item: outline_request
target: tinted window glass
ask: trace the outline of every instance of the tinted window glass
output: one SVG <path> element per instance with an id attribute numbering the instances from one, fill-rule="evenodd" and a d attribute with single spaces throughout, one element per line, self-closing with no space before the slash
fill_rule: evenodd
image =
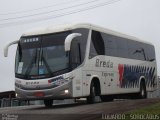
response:
<path id="1" fill-rule="evenodd" d="M 128 40 L 124 39 L 125 38 L 116 37 L 117 51 L 117 56 L 120 57 L 127 58 L 128 56 L 128 45 L 127 47 Z"/>
<path id="2" fill-rule="evenodd" d="M 128 58 L 140 60 L 146 60 L 146 52 L 144 48 L 145 46 L 146 45 L 136 41 L 129 41 L 128 44 L 128 51 L 129 55 Z"/>
<path id="3" fill-rule="evenodd" d="M 145 50 L 147 55 L 146 58 L 147 56 L 147 60 L 151 61 L 155 60 L 155 51 L 154 46 L 146 44 L 145 46 Z"/>
<path id="4" fill-rule="evenodd" d="M 74 38 L 74 39 L 71 44 L 71 59 L 70 57 L 71 61 L 71 68 L 73 69 L 80 65 L 84 60 L 86 51 L 86 47 L 88 36 L 89 30 L 87 29 L 76 29 L 72 31 L 74 32 L 72 33 L 81 33 L 82 35 L 82 36 Z"/>
<path id="5" fill-rule="evenodd" d="M 70 64 L 72 61 L 69 60 L 73 58 L 73 62 L 76 62 L 79 66 L 81 64 L 84 59 L 88 34 L 89 30 L 85 29 L 75 29 L 68 31 L 55 33 L 42 35 L 36 36 L 32 36 L 22 37 L 18 46 L 16 59 L 16 63 L 15 67 L 16 77 L 20 78 L 31 79 L 38 79 L 51 77 L 59 75 L 67 72 L 71 70 L 70 68 Z M 79 37 L 74 38 L 77 40 L 73 40 L 73 44 L 71 49 L 70 56 L 64 49 L 64 43 L 67 36 L 72 33 L 80 33 L 83 35 Z"/>
<path id="6" fill-rule="evenodd" d="M 81 57 L 81 61 L 83 62 L 85 57 L 86 49 L 86 48 L 88 37 L 89 30 L 87 29 L 81 28 L 83 29 L 77 29 L 73 30 L 73 33 L 80 33 L 83 35 L 81 36 L 76 38 L 78 41 L 80 45 Z M 78 49 L 79 49 L 79 48 L 78 47 Z"/>
<path id="7" fill-rule="evenodd" d="M 70 57 L 71 61 L 70 59 L 71 63 L 71 68 L 73 69 L 80 65 L 81 63 L 81 57 L 79 53 L 80 53 L 79 49 L 80 51 L 79 46 L 79 40 L 73 40 L 71 46 L 72 46 L 71 49 L 71 59 Z"/>
<path id="8" fill-rule="evenodd" d="M 102 36 L 105 42 L 105 54 L 109 56 L 117 56 L 117 48 L 116 39 L 114 38 L 115 37 L 107 34 L 102 33 Z"/>
<path id="9" fill-rule="evenodd" d="M 91 40 L 90 55 L 90 57 L 94 57 L 96 55 L 105 55 L 105 50 L 104 41 L 100 32 L 94 31 L 92 31 Z"/>
<path id="10" fill-rule="evenodd" d="M 102 33 L 94 31 L 92 33 L 92 38 L 90 50 L 90 57 L 93 57 L 97 55 L 103 55 L 105 52 L 105 55 L 110 56 L 126 58 L 133 59 L 148 61 L 152 61 L 155 60 L 155 53 L 154 46 L 140 42 L 136 41 L 134 41 L 124 38 L 112 35 L 106 34 L 107 33 Z M 98 41 L 95 40 L 99 39 L 98 40 Z M 105 51 L 102 50 L 106 49 L 105 50 Z"/>
<path id="11" fill-rule="evenodd" d="M 89 58 L 92 58 L 98 55 L 97 51 L 96 51 L 92 41 L 91 39 L 90 47 L 90 51 Z"/>

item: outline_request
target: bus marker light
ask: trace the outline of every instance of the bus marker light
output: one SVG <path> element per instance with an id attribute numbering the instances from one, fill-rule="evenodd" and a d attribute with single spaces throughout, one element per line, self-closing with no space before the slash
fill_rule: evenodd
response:
<path id="1" fill-rule="evenodd" d="M 52 81 L 53 80 L 48 80 L 49 85 Z"/>

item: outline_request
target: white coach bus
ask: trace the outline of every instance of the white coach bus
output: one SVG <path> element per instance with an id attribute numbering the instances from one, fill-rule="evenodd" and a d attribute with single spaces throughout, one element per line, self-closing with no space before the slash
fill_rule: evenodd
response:
<path id="1" fill-rule="evenodd" d="M 148 42 L 144 42 L 136 38 L 122 34 L 103 28 L 90 24 L 70 24 L 72 25 L 67 25 L 55 27 L 56 26 L 36 30 L 24 33 L 18 41 L 11 42 L 5 47 L 4 54 L 7 58 L 9 45 L 18 44 L 15 61 L 15 90 L 18 98 L 29 99 L 39 99 L 44 100 L 44 104 L 49 107 L 53 105 L 53 100 L 59 99 L 80 98 L 87 98 L 88 103 L 95 103 L 95 96 L 100 96 L 103 101 L 107 101 L 112 100 L 118 96 L 122 95 L 126 95 L 128 96 L 132 94 L 138 98 L 147 98 L 147 91 L 152 91 L 156 89 L 157 75 L 157 71 L 154 46 Z"/>

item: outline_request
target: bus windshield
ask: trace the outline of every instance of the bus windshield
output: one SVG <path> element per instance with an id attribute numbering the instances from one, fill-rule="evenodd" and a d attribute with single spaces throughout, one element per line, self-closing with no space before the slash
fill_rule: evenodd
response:
<path id="1" fill-rule="evenodd" d="M 22 37 L 19 44 L 17 49 L 16 62 L 15 71 L 16 75 L 20 77 L 21 78 L 31 79 L 44 78 L 50 77 L 57 72 L 59 72 L 63 70 L 67 70 L 69 67 L 69 57 L 66 53 L 64 49 L 64 41 L 68 34 L 69 36 L 70 32 L 62 32 L 60 33 L 51 34 L 49 35 L 39 36 L 33 37 L 35 36 L 29 37 Z"/>

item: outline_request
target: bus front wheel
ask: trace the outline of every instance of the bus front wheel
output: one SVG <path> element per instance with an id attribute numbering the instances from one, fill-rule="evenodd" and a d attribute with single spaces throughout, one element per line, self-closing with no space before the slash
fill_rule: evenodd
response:
<path id="1" fill-rule="evenodd" d="M 95 96 L 96 98 L 95 87 L 94 82 L 92 82 L 90 88 L 90 94 L 87 98 L 87 103 L 91 104 L 95 103 Z"/>
<path id="2" fill-rule="evenodd" d="M 44 100 L 44 103 L 46 107 L 52 107 L 53 103 L 53 100 Z"/>

